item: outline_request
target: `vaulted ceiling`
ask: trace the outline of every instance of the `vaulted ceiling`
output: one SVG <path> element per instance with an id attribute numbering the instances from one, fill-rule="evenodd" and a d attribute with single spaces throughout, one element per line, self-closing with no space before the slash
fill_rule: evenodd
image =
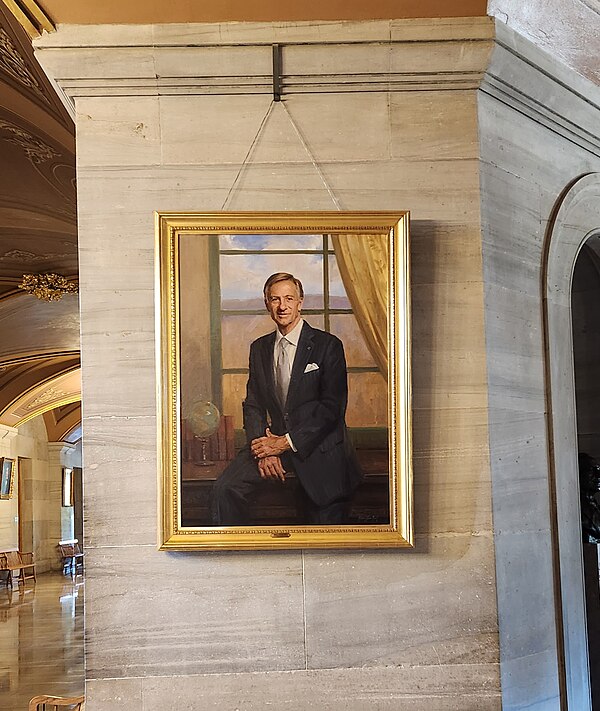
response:
<path id="1" fill-rule="evenodd" d="M 16 426 L 43 412 L 78 401 L 80 397 L 79 366 L 79 325 L 77 295 L 68 295 L 56 302 L 43 302 L 19 289 L 24 274 L 57 273 L 71 280 L 77 280 L 77 246 L 74 125 L 34 58 L 30 39 L 11 13 L 0 2 L 0 377 L 0 424 Z"/>

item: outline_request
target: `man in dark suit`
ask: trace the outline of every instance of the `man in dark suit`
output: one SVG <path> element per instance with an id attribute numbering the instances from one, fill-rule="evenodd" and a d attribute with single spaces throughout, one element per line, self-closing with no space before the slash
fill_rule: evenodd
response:
<path id="1" fill-rule="evenodd" d="M 303 498 L 304 522 L 312 524 L 346 524 L 351 495 L 362 476 L 346 431 L 345 416 L 347 401 L 347 373 L 343 344 L 333 335 L 312 327 L 300 317 L 304 294 L 301 282 L 289 273 L 277 273 L 270 276 L 264 286 L 265 305 L 277 327 L 276 331 L 258 339 L 251 344 L 247 395 L 243 404 L 244 426 L 248 443 L 217 480 L 213 489 L 212 516 L 214 525 L 241 525 L 249 522 L 248 504 L 251 496 L 266 481 L 285 482 L 286 472 L 293 471 L 298 479 Z"/>

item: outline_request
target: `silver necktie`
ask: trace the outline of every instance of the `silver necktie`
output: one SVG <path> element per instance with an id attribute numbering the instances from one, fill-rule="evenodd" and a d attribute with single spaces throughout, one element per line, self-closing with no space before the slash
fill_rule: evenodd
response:
<path id="1" fill-rule="evenodd" d="M 279 351 L 276 366 L 276 383 L 277 395 L 283 408 L 285 406 L 290 380 L 290 363 L 288 349 L 290 343 L 284 336 L 279 343 Z"/>

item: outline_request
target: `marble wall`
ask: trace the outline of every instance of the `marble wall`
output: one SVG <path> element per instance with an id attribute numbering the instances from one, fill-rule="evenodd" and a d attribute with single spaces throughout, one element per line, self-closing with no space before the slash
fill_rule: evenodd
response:
<path id="1" fill-rule="evenodd" d="M 133 711 L 154 711 L 169 706 L 251 710 L 288 705 L 298 709 L 410 709 L 483 711 L 500 709 L 499 654 L 502 662 L 502 708 L 552 711 L 560 707 L 560 642 L 556 626 L 549 442 L 547 432 L 542 289 L 545 232 L 557 199 L 575 177 L 598 168 L 597 89 L 501 24 L 481 18 L 326 24 L 62 27 L 37 41 L 37 55 L 76 116 L 77 136 L 86 493 L 87 598 L 86 653 L 88 709 L 110 711 L 126 700 Z M 337 202 L 343 209 L 410 209 L 412 218 L 413 400 L 416 545 L 413 551 L 275 552 L 188 554 L 156 551 L 156 404 L 153 210 L 334 210 Z M 270 103 L 270 42 L 282 42 L 285 106 Z"/>
<path id="2" fill-rule="evenodd" d="M 498 42 L 480 92 L 481 179 L 490 445 L 504 709 L 560 709 L 561 684 L 569 688 L 570 708 L 589 709 L 586 683 L 570 684 L 569 648 L 566 653 L 567 679 L 561 679 L 562 638 L 555 616 L 562 613 L 566 640 L 581 651 L 585 641 L 583 629 L 570 629 L 568 616 L 553 588 L 560 565 L 556 555 L 557 536 L 569 533 L 569 545 L 562 541 L 562 554 L 575 561 L 581 558 L 578 512 L 567 520 L 556 519 L 553 450 L 559 452 L 559 441 L 549 441 L 548 381 L 545 366 L 549 350 L 559 363 L 565 363 L 571 335 L 563 331 L 560 340 L 545 340 L 545 288 L 554 289 L 554 281 L 545 286 L 545 268 L 562 269 L 546 262 L 552 238 L 553 216 L 563 194 L 578 178 L 600 168 L 600 142 L 598 138 L 600 95 L 598 88 L 570 71 L 498 23 Z M 569 219 L 569 229 L 583 236 L 594 228 L 594 204 Z M 574 576 L 562 590 L 563 606 L 579 605 L 577 589 L 583 583 Z M 564 418 L 572 406 L 568 396 L 553 402 L 557 414 Z M 565 260 L 562 267 L 568 283 L 572 263 Z M 573 378 L 564 365 L 560 367 L 562 379 Z M 571 304 L 568 294 L 561 293 L 561 303 Z M 558 477 L 565 462 L 557 460 Z M 570 531 L 556 530 L 565 523 Z"/>
<path id="3" fill-rule="evenodd" d="M 62 90 L 74 99 L 77 129 L 87 559 L 86 624 L 87 709 L 119 709 L 124 698 L 135 711 L 177 708 L 263 709 L 267 704 L 305 709 L 454 709 L 484 711 L 500 709 L 497 624 L 488 442 L 476 96 L 477 75 L 491 49 L 492 24 L 485 19 L 471 22 L 345 23 L 335 26 L 260 26 L 63 27 L 38 42 L 38 57 Z M 344 209 L 411 209 L 412 235 L 416 545 L 413 551 L 276 552 L 179 554 L 157 551 L 154 276 L 154 210 L 335 210 L 328 187 Z M 271 106 L 268 44 L 276 38 L 291 43 L 282 50 L 287 83 L 294 88 L 281 104 Z"/>
<path id="4" fill-rule="evenodd" d="M 546 51 L 597 83 L 600 78 L 600 70 L 597 60 L 598 26 L 600 22 L 600 8 L 595 0 L 523 0 L 488 0 L 488 14 L 494 16 Z"/>

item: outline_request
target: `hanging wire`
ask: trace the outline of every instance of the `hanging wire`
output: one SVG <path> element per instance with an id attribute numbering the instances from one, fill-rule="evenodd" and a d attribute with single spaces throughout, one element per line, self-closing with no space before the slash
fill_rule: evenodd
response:
<path id="1" fill-rule="evenodd" d="M 276 103 L 282 106 L 300 142 L 309 158 L 323 185 L 327 191 L 337 211 L 343 210 L 340 203 L 326 179 L 324 174 L 317 162 L 296 122 L 295 122 L 284 101 L 280 101 L 276 102 L 272 100 L 261 122 L 257 132 L 253 140 L 230 188 L 221 209 L 222 210 L 226 209 L 236 189 L 244 170 L 249 163 L 253 154 L 260 137 L 272 113 Z"/>
<path id="2" fill-rule="evenodd" d="M 225 210 L 236 188 L 240 178 L 253 153 L 259 138 L 274 108 L 275 102 L 272 100 L 263 118 L 256 134 L 240 168 L 220 210 Z"/>
<path id="3" fill-rule="evenodd" d="M 292 125 L 296 134 L 310 159 L 312 164 L 319 176 L 337 210 L 341 211 L 342 209 L 338 200 L 334 194 L 316 160 L 296 123 L 287 108 L 285 102 L 281 102 L 282 106 Z"/>

